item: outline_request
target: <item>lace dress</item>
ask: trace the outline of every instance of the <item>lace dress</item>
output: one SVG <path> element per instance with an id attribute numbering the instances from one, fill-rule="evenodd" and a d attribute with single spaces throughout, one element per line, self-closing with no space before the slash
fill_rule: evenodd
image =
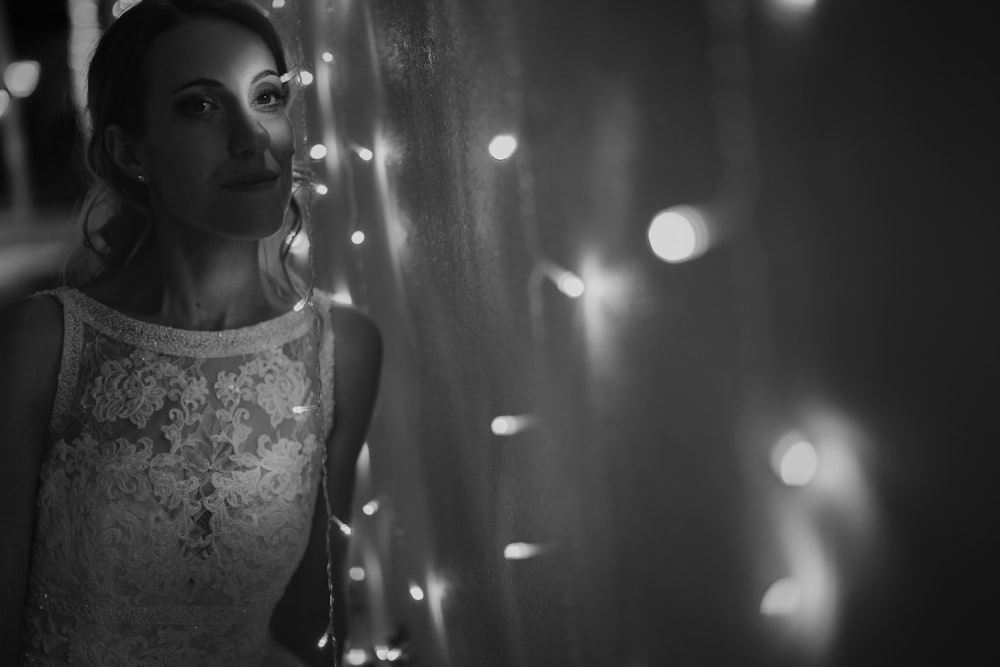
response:
<path id="1" fill-rule="evenodd" d="M 63 304 L 66 331 L 48 446 L 40 473 L 31 566 L 22 637 L 24 663 L 30 665 L 166 666 L 279 664 L 268 629 L 270 616 L 305 551 L 321 477 L 324 445 L 332 420 L 333 341 L 328 298 L 319 295 L 314 305 L 250 327 L 216 332 L 180 330 L 132 319 L 69 287 L 48 292 Z"/>

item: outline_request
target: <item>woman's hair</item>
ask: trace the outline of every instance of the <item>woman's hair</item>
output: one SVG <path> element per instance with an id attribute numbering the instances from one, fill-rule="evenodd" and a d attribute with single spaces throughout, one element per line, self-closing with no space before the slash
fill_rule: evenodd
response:
<path id="1" fill-rule="evenodd" d="M 105 142 L 105 130 L 115 124 L 132 136 L 141 136 L 145 129 L 146 74 L 144 64 L 146 52 L 158 36 L 192 19 L 207 18 L 229 21 L 249 29 L 261 38 L 272 53 L 280 75 L 288 72 L 288 59 L 282 39 L 268 17 L 247 0 L 143 0 L 125 12 L 109 26 L 100 39 L 90 61 L 87 80 L 87 124 L 83 157 L 92 184 L 81 206 L 79 217 L 83 232 L 83 245 L 69 260 L 65 274 L 67 283 L 80 284 L 100 274 L 124 267 L 154 234 L 149 211 L 149 197 L 145 186 L 132 181 L 115 164 Z M 298 292 L 285 266 L 291 239 L 300 231 L 309 192 L 310 173 L 303 168 L 293 168 L 293 194 L 285 224 L 280 256 L 285 287 Z"/>

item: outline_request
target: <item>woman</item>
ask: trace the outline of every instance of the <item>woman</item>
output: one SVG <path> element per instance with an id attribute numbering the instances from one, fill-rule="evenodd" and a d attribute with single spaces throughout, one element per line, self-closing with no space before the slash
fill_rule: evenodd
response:
<path id="1" fill-rule="evenodd" d="M 86 155 L 96 178 L 84 218 L 105 217 L 105 224 L 86 236 L 99 270 L 78 287 L 65 287 L 12 304 L 0 313 L 0 423 L 4 424 L 0 536 L 0 665 L 260 665 L 329 664 L 327 564 L 332 557 L 331 588 L 340 586 L 344 539 L 326 517 L 349 516 L 354 467 L 373 409 L 381 360 L 381 340 L 370 319 L 321 295 L 294 294 L 294 283 L 261 270 L 266 239 L 286 237 L 299 209 L 292 198 L 294 137 L 288 114 L 288 69 L 279 37 L 264 15 L 242 0 L 146 0 L 123 14 L 103 35 L 90 65 L 87 97 L 93 132 Z"/>

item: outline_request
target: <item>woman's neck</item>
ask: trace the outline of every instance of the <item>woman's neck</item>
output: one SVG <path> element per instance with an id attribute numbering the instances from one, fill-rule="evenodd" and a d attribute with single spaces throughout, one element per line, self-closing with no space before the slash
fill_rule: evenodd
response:
<path id="1" fill-rule="evenodd" d="M 92 283 L 85 291 L 117 309 L 147 321 L 188 330 L 220 330 L 252 325 L 281 315 L 287 308 L 267 285 L 263 277 L 259 261 L 259 242 L 202 237 L 195 242 L 183 243 L 169 237 L 164 238 L 158 234 L 156 241 L 133 258 L 127 266 Z"/>

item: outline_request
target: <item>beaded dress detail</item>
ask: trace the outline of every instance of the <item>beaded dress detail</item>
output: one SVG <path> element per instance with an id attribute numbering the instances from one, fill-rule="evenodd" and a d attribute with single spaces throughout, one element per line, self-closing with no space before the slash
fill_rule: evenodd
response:
<path id="1" fill-rule="evenodd" d="M 306 549 L 322 471 L 323 451 L 332 420 L 333 343 L 329 298 L 317 295 L 314 305 L 250 327 L 215 332 L 179 330 L 130 318 L 69 287 L 47 292 L 63 304 L 65 328 L 62 358 L 48 444 L 40 474 L 31 565 L 22 644 L 27 665 L 255 666 L 268 664 L 270 616 Z"/>

